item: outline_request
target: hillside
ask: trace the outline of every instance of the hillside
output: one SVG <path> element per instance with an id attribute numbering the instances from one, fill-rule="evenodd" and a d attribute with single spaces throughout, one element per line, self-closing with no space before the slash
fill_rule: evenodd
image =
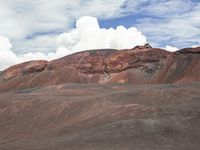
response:
<path id="1" fill-rule="evenodd" d="M 114 84 L 69 84 L 43 88 L 39 88 L 20 90 L 14 92 L 0 93 L 0 149 L 3 150 L 135 150 L 175 150 L 179 149 L 184 150 L 199 150 L 200 144 L 200 132 L 199 128 L 200 124 L 200 84 L 176 84 L 138 85 Z"/>
<path id="2" fill-rule="evenodd" d="M 152 48 L 149 44 L 144 46 L 137 46 L 133 49 L 117 50 L 110 49 L 98 50 L 91 50 L 77 53 L 55 60 L 49 62 L 40 60 L 41 61 L 32 61 L 12 66 L 5 70 L 0 75 L 0 90 L 18 89 L 25 88 L 42 87 L 67 83 L 120 83 L 143 84 L 154 83 L 152 84 L 165 83 L 191 83 L 200 81 L 200 48 L 187 48 L 173 53 L 157 48 Z"/>

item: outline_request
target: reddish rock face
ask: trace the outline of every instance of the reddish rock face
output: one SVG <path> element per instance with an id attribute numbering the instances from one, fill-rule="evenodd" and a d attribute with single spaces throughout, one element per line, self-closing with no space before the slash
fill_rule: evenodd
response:
<path id="1" fill-rule="evenodd" d="M 111 73 L 118 72 L 132 68 L 142 66 L 143 63 L 160 61 L 160 59 L 165 59 L 170 53 L 166 51 L 159 49 L 145 48 L 140 48 L 136 47 L 136 48 L 117 51 L 117 50 L 110 49 L 106 50 L 94 50 L 82 52 L 70 55 L 54 61 L 48 63 L 47 68 L 49 70 L 55 70 L 68 66 L 70 66 L 77 69 L 78 70 L 82 73 L 91 74 L 98 73 L 96 74 L 101 74 L 105 72 Z"/>
<path id="2" fill-rule="evenodd" d="M 200 81 L 200 61 L 199 48 L 191 49 L 184 49 L 174 53 L 168 52 L 164 50 L 156 48 L 152 48 L 149 44 L 144 46 L 137 46 L 132 49 L 120 50 L 120 51 L 112 49 L 97 50 L 93 50 L 76 53 L 50 62 L 44 61 L 33 61 L 13 66 L 9 68 L 0 74 L 0 90 L 5 90 L 23 88 L 28 88 L 45 86 L 69 83 L 135 83 L 139 84 L 156 83 L 172 83 L 176 82 L 183 83 L 195 82 Z"/>
<path id="3" fill-rule="evenodd" d="M 178 51 L 181 53 L 193 53 L 200 54 L 200 47 L 195 47 L 197 48 L 185 48 Z"/>
<path id="4" fill-rule="evenodd" d="M 115 72 L 119 72 L 133 68 L 136 68 L 144 66 L 147 63 L 152 63 L 162 61 L 160 60 L 165 59 L 171 54 L 168 52 L 160 49 L 146 48 L 141 49 L 139 48 L 133 48 L 135 49 L 124 50 L 118 51 L 108 56 L 105 61 L 105 68 L 107 72 L 111 73 Z"/>
<path id="5" fill-rule="evenodd" d="M 117 52 L 117 50 L 111 49 L 106 49 L 104 50 L 93 50 L 81 52 L 70 55 L 67 56 L 60 59 L 49 62 L 47 66 L 47 70 L 55 70 L 60 69 L 64 67 L 68 67 L 69 66 L 74 68 L 78 70 L 82 73 L 103 73 L 105 66 L 105 59 L 112 54 L 116 52 Z"/>
<path id="6" fill-rule="evenodd" d="M 17 76 L 22 75 L 28 75 L 28 74 L 40 72 L 44 70 L 45 69 L 48 62 L 44 60 L 39 60 L 37 61 L 33 61 L 27 62 L 20 64 L 12 66 L 5 70 L 3 74 L 3 78 L 6 79 L 10 79 Z"/>

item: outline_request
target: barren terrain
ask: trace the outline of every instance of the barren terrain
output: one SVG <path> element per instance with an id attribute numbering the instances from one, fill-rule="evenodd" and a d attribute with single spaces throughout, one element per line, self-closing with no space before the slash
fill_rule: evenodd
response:
<path id="1" fill-rule="evenodd" d="M 168 84 L 146 85 L 116 84 L 107 84 L 103 85 L 97 84 L 68 84 L 56 86 L 9 91 L 0 94 L 0 149 L 3 150 L 134 150 L 179 150 L 199 150 L 200 144 L 200 83 L 194 84 Z"/>

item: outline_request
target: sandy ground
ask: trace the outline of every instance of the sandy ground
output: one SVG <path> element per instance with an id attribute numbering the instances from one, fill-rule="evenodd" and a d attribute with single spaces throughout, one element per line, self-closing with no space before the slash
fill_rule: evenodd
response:
<path id="1" fill-rule="evenodd" d="M 37 88 L 0 93 L 0 150 L 200 150 L 200 83 L 195 84 L 171 84 L 149 85 L 136 85 L 114 84 L 98 85 L 100 84 L 70 84 L 57 86 L 53 86 L 45 88 Z"/>

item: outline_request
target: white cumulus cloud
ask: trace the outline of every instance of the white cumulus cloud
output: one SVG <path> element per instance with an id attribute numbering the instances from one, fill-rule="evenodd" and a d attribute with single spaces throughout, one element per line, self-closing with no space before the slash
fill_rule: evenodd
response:
<path id="1" fill-rule="evenodd" d="M 141 32 L 136 29 L 138 28 L 132 27 L 127 29 L 123 26 L 119 26 L 115 29 L 111 28 L 107 29 L 103 28 L 100 28 L 97 18 L 93 17 L 89 17 L 87 16 L 81 18 L 77 20 L 76 24 L 76 28 L 66 33 L 61 34 L 58 38 L 57 42 L 59 47 L 57 52 L 62 51 L 63 53 L 63 51 L 67 54 L 75 52 L 82 50 L 95 49 L 100 49 L 107 48 L 120 49 L 131 48 L 137 45 L 142 45 L 146 43 L 147 42 L 146 38 Z"/>
<path id="2" fill-rule="evenodd" d="M 18 61 L 15 54 L 11 51 L 12 45 L 10 42 L 10 41 L 7 37 L 1 36 L 0 37 L 0 70 L 1 70 L 10 65 L 17 63 Z"/>

